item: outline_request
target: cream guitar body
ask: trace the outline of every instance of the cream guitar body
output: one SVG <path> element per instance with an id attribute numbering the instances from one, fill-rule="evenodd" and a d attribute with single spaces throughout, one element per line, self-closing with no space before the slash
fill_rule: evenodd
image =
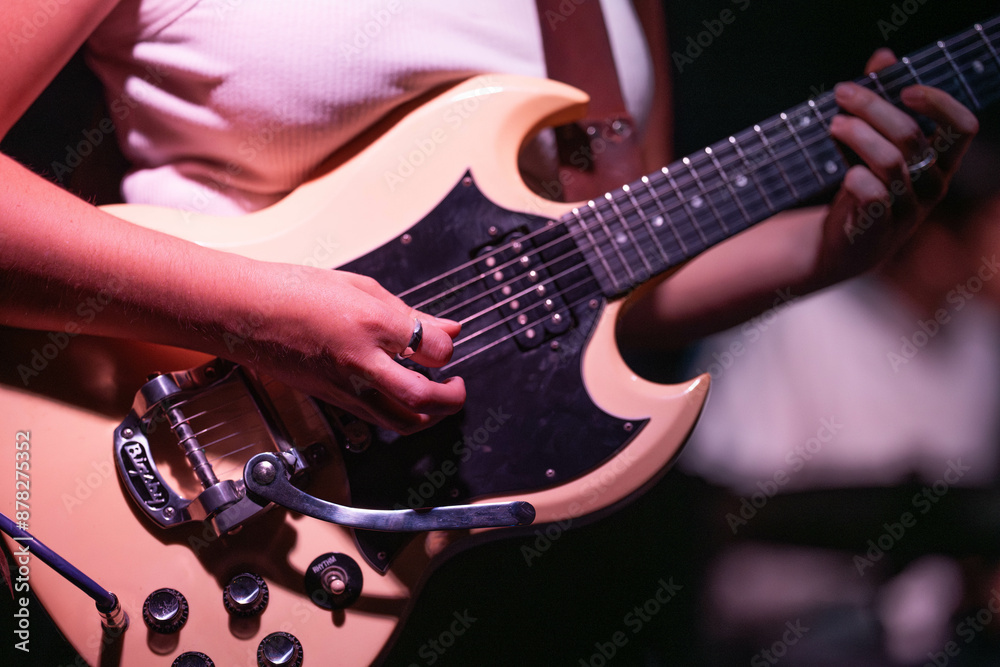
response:
<path id="1" fill-rule="evenodd" d="M 286 421 L 296 422 L 296 440 L 329 440 L 328 460 L 305 487 L 309 493 L 356 506 L 415 507 L 463 502 L 528 501 L 536 508 L 536 524 L 584 516 L 623 502 L 661 474 L 678 452 L 700 413 L 708 387 L 707 375 L 678 386 L 656 385 L 634 375 L 617 352 L 613 327 L 623 299 L 564 294 L 563 302 L 545 303 L 564 277 L 544 255 L 542 231 L 573 208 L 538 198 L 519 179 L 516 161 L 519 146 L 540 127 L 578 115 L 586 100 L 579 92 L 553 82 L 485 74 L 451 87 L 401 117 L 385 121 L 377 139 L 347 148 L 325 172 L 270 208 L 241 218 L 220 218 L 143 206 L 108 207 L 116 216 L 202 244 L 262 260 L 361 270 L 366 262 L 386 272 L 378 277 L 398 293 L 440 275 L 445 294 L 424 309 L 449 316 L 467 300 L 467 274 L 486 287 L 475 296 L 492 315 L 480 339 L 456 347 L 456 362 L 443 374 L 501 373 L 509 384 L 498 394 L 495 380 L 470 384 L 469 409 L 446 428 L 404 444 L 376 431 L 363 451 L 353 452 L 330 433 L 330 418 L 304 397 L 284 396 Z M 17 430 L 30 432 L 30 532 L 119 597 L 132 622 L 116 647 L 106 644 L 91 600 L 35 559 L 30 566 L 30 587 L 88 665 L 104 664 L 119 651 L 122 665 L 170 665 L 183 651 L 203 651 L 219 665 L 255 665 L 259 641 L 275 631 L 290 632 L 301 642 L 305 665 L 365 665 L 375 662 L 406 615 L 414 589 L 440 559 L 439 536 L 368 542 L 352 530 L 276 507 L 247 521 L 235 533 L 216 537 L 207 521 L 164 529 L 143 514 L 116 470 L 111 438 L 148 373 L 191 368 L 208 361 L 197 354 L 144 345 L 31 332 L 6 331 L 8 362 L 0 392 L 0 421 L 11 444 Z M 329 611 L 314 603 L 304 589 L 303 575 L 315 557 L 330 552 L 350 555 L 364 575 L 359 599 L 344 610 Z M 223 606 L 223 587 L 237 571 L 253 571 L 267 582 L 270 602 L 262 615 L 246 621 L 229 616 Z M 190 608 L 187 624 L 172 636 L 149 632 L 142 622 L 143 600 L 162 586 L 182 591 Z M 179 453 L 156 452 L 163 481 L 181 491 L 192 489 L 192 476 Z M 408 452 L 388 489 L 374 488 L 371 481 L 403 446 Z M 15 515 L 13 479 L 5 475 L 0 499 L 4 514 Z M 465 228 L 469 241 L 450 257 L 438 244 Z M 533 278 L 551 291 L 539 294 L 528 272 L 544 264 L 551 274 Z M 577 252 L 572 271 L 588 272 L 596 261 Z M 81 320 L 99 309 L 100 303 L 80 306 Z M 421 446 L 434 453 L 429 462 L 420 458 Z M 555 240 L 575 246 L 574 237 L 564 234 Z M 536 309 L 526 324 L 516 316 L 529 311 Z"/>

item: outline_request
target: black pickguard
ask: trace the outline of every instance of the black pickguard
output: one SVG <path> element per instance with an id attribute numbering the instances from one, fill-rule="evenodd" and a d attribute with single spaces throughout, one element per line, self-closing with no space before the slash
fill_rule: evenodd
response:
<path id="1" fill-rule="evenodd" d="M 488 329 L 475 339 L 488 349 L 443 371 L 419 369 L 433 378 L 462 375 L 469 395 L 465 409 L 432 428 L 409 437 L 375 429 L 371 444 L 362 452 L 342 451 L 354 505 L 375 508 L 417 508 L 461 503 L 482 496 L 536 490 L 566 482 L 605 461 L 640 431 L 643 423 L 628 423 L 605 413 L 590 401 L 581 377 L 581 354 L 604 303 L 588 269 L 561 225 L 544 228 L 548 220 L 506 210 L 487 200 L 468 173 L 434 210 L 400 237 L 340 268 L 375 278 L 396 295 L 465 266 L 436 284 L 403 296 L 413 306 L 438 293 L 449 292 L 420 310 L 458 320 L 486 310 L 475 324 Z M 359 548 L 374 567 L 384 570 L 409 536 L 358 531 Z M 524 276 L 513 283 L 514 295 L 543 283 L 555 304 L 548 313 L 535 291 L 518 299 L 519 310 L 498 290 L 517 276 Z M 537 253 L 530 256 L 531 265 L 523 268 L 510 245 L 516 238 L 525 238 L 524 248 L 531 244 L 560 277 L 547 281 Z M 531 323 L 541 315 L 548 316 L 531 337 L 515 323 L 518 312 L 527 313 Z M 499 267 L 510 257 L 517 267 L 505 267 L 502 280 L 481 260 L 483 253 L 493 252 Z M 467 344 L 458 344 L 453 362 L 469 352 Z M 526 273 L 531 268 L 539 271 L 532 283 Z M 476 328 L 471 325 L 464 328 L 460 340 Z M 552 313 L 562 313 L 553 326 Z"/>

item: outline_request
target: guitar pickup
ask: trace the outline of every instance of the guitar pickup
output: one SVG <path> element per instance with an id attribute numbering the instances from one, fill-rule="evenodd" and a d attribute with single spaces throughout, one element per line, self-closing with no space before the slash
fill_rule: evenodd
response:
<path id="1" fill-rule="evenodd" d="M 477 265 L 484 287 L 497 306 L 500 319 L 522 349 L 532 349 L 569 330 L 573 325 L 573 318 L 548 267 L 542 252 L 536 248 L 532 237 L 515 230 L 503 238 L 501 243 L 484 246 L 477 254 Z"/>

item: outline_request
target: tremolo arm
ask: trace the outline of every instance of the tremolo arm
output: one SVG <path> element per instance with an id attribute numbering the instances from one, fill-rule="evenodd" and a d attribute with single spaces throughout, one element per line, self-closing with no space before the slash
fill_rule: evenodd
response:
<path id="1" fill-rule="evenodd" d="M 160 526 L 167 527 L 200 520 L 209 522 L 217 534 L 226 534 L 274 504 L 317 519 L 359 529 L 406 532 L 530 525 L 536 513 L 528 502 L 459 505 L 424 509 L 379 510 L 350 507 L 312 497 L 293 483 L 334 456 L 337 439 L 329 421 L 311 400 L 282 387 L 271 386 L 239 366 L 218 358 L 195 369 L 153 376 L 138 392 L 131 412 L 115 431 L 114 450 L 117 468 L 132 498 L 147 515 Z M 165 462 L 176 482 L 170 485 L 156 461 Z M 341 434 L 347 448 L 351 446 L 351 433 Z M 178 492 L 175 487 L 189 490 L 188 497 Z"/>

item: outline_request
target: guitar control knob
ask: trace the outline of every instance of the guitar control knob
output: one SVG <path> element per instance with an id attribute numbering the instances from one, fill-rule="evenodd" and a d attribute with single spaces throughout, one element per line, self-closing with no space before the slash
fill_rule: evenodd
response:
<path id="1" fill-rule="evenodd" d="M 233 577 L 225 587 L 223 593 L 224 606 L 229 614 L 240 617 L 249 617 L 257 615 L 263 612 L 267 606 L 269 599 L 269 594 L 266 582 L 258 575 L 251 573 L 242 573 Z"/>
<path id="2" fill-rule="evenodd" d="M 155 632 L 163 634 L 171 634 L 180 630 L 186 622 L 188 617 L 188 604 L 186 599 L 179 591 L 169 588 L 161 588 L 151 593 L 145 600 L 142 610 L 143 620 L 149 628 Z"/>
<path id="3" fill-rule="evenodd" d="M 293 635 L 286 632 L 275 632 L 266 636 L 259 644 L 257 654 L 257 660 L 259 667 L 301 667 L 303 660 L 303 651 L 300 641 Z"/>
<path id="4" fill-rule="evenodd" d="M 193 651 L 183 653 L 176 658 L 172 663 L 172 667 L 215 667 L 215 663 L 210 657 L 205 654 L 200 652 Z"/>
<path id="5" fill-rule="evenodd" d="M 350 557 L 341 553 L 327 553 L 313 560 L 305 574 L 305 587 L 313 602 L 325 609 L 344 609 L 354 603 L 360 595 L 363 587 L 363 574 L 357 563 Z"/>

